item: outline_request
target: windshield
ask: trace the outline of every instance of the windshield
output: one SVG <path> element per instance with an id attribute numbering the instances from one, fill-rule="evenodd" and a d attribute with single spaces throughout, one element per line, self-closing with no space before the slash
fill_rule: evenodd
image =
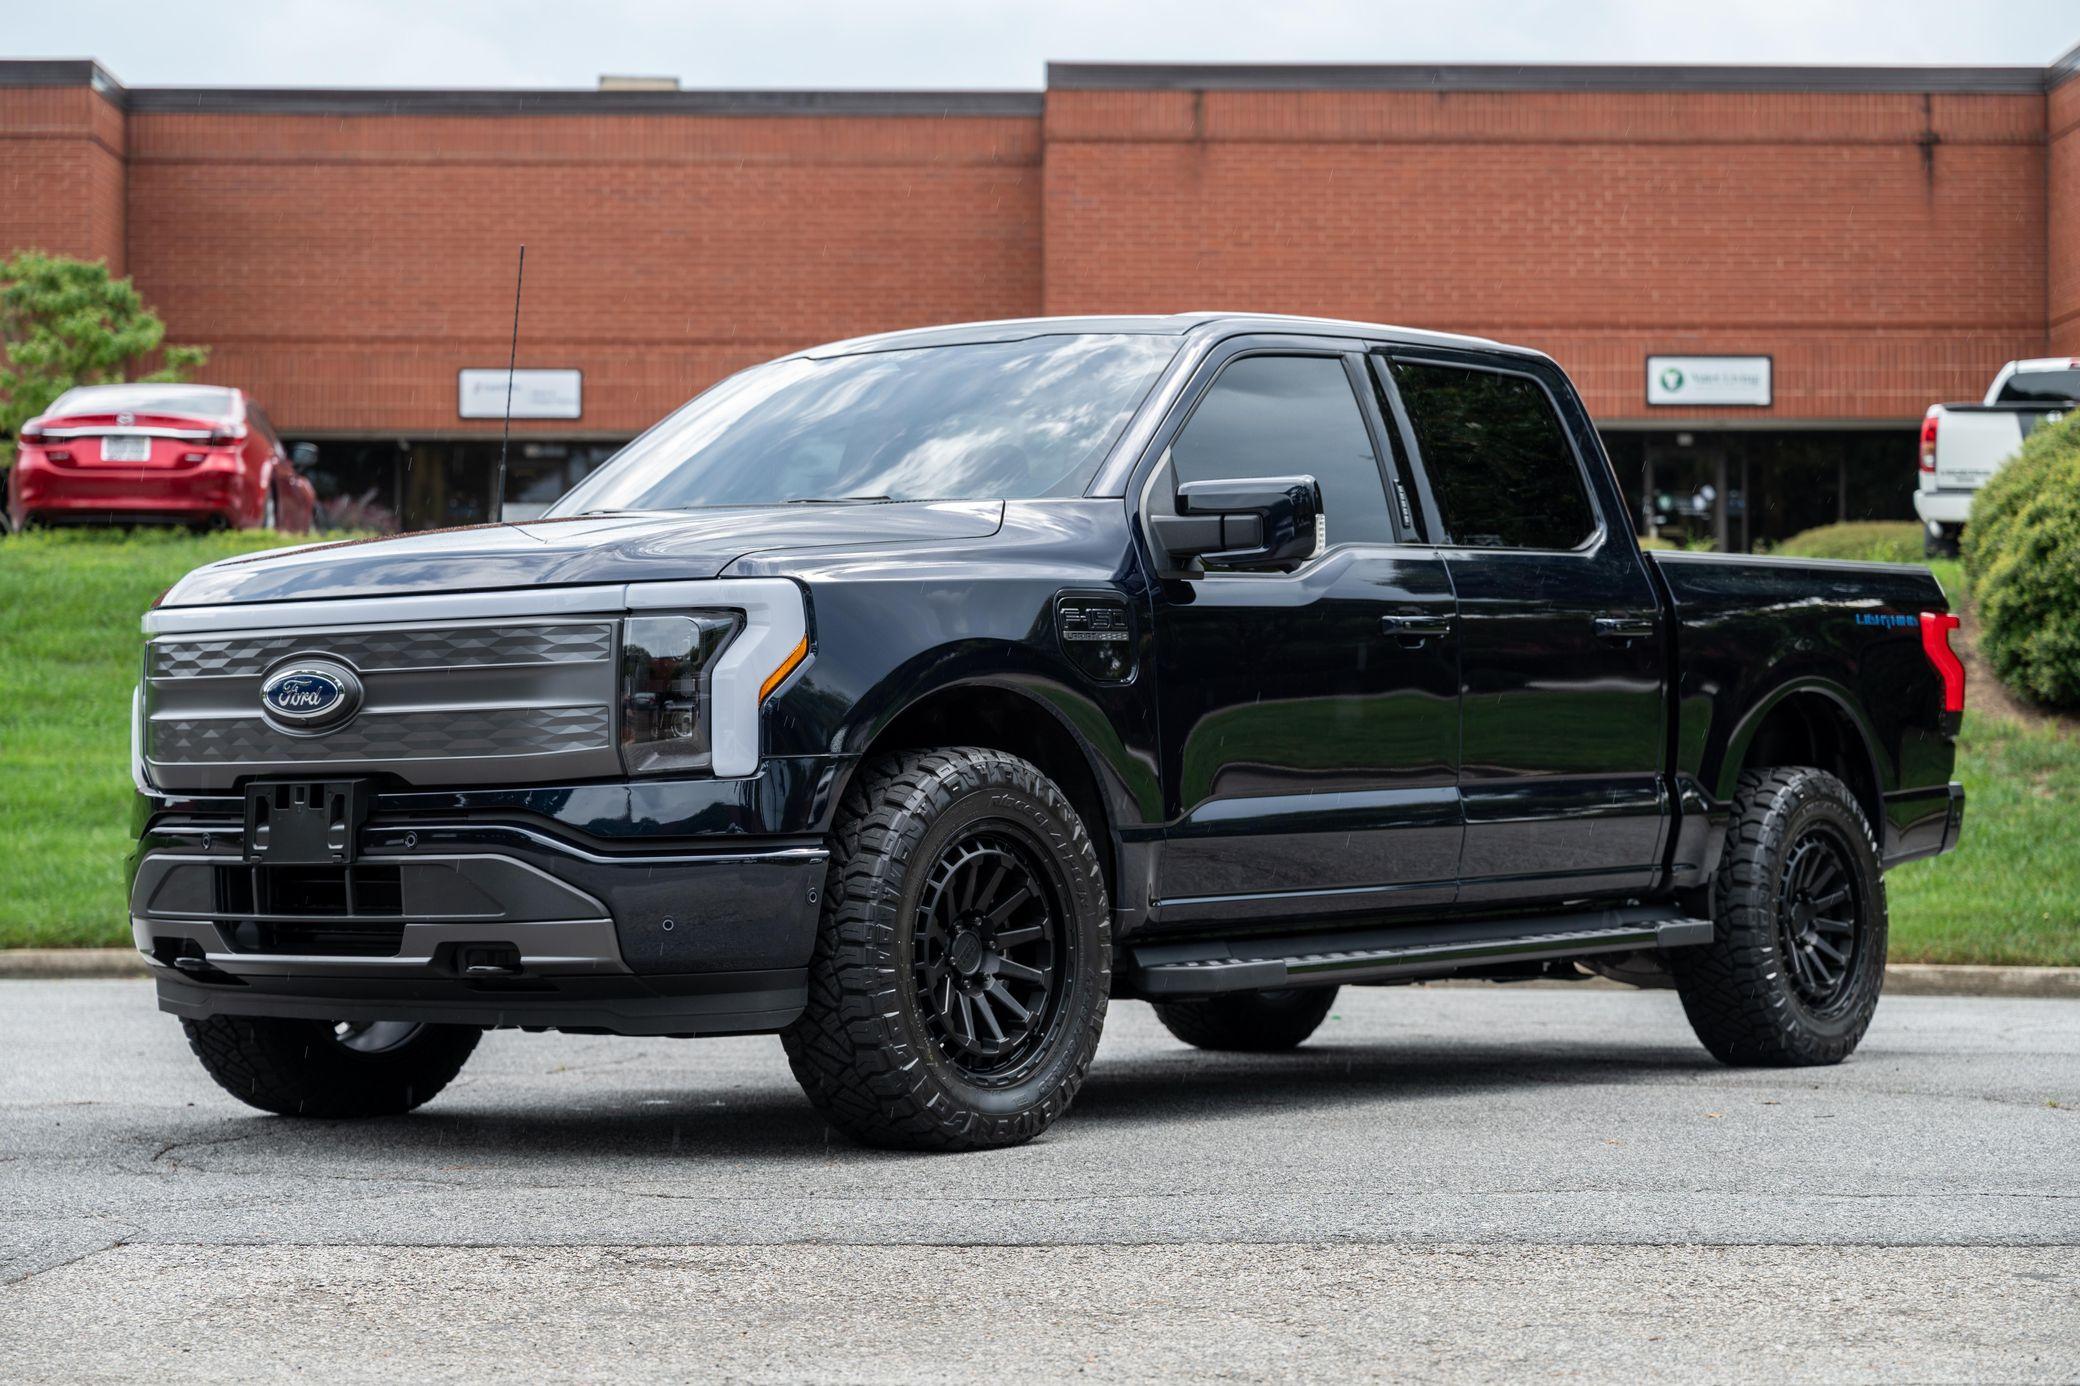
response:
<path id="1" fill-rule="evenodd" d="M 1079 495 L 1179 344 L 1174 336 L 1081 334 L 772 362 L 725 380 L 644 434 L 552 508 L 550 514 L 847 500 L 1008 499 Z"/>
<path id="2" fill-rule="evenodd" d="M 234 394 L 224 387 L 137 383 L 77 387 L 60 396 L 46 412 L 47 417 L 65 414 L 113 412 L 163 413 L 222 420 L 233 418 Z"/>

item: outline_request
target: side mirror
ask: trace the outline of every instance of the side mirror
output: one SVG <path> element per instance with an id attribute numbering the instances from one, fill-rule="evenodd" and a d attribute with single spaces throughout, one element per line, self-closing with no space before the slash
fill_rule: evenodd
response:
<path id="1" fill-rule="evenodd" d="M 318 463 L 319 451 L 317 444 L 310 442 L 299 442 L 290 449 L 290 460 L 294 468 L 300 472 L 308 471 Z"/>
<path id="2" fill-rule="evenodd" d="M 1176 514 L 1151 514 L 1148 522 L 1172 569 L 1181 569 L 1195 559 L 1207 567 L 1261 566 L 1302 561 L 1316 553 L 1322 505 L 1320 487 L 1311 475 L 1188 482 L 1176 488 Z"/>

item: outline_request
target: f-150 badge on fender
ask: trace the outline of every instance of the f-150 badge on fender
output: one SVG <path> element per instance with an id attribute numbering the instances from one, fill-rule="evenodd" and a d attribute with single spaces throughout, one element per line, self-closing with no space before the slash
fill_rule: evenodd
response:
<path id="1" fill-rule="evenodd" d="M 291 730 L 317 731 L 343 723 L 357 711 L 362 699 L 362 686 L 353 672 L 342 665 L 327 662 L 296 664 L 273 673 L 263 682 L 260 695 L 263 712 L 269 719 Z"/>

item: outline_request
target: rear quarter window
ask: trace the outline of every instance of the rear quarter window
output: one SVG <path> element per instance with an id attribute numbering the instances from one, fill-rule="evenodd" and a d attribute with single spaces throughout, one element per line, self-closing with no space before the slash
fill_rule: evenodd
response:
<path id="1" fill-rule="evenodd" d="M 1574 451 L 1544 389 L 1527 376 L 1448 365 L 1395 361 L 1390 364 L 1446 529 L 1444 542 L 1467 547 L 1572 550 L 1595 532 L 1596 520 Z"/>

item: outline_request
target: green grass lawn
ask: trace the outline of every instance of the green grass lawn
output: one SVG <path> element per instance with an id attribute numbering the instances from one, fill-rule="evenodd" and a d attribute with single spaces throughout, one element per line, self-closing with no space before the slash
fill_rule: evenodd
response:
<path id="1" fill-rule="evenodd" d="M 191 568 L 217 558 L 297 541 L 277 535 L 59 532 L 0 539 L 0 816 L 0 846 L 9 865 L 0 882 L 0 946 L 118 945 L 129 941 L 121 886 L 132 798 L 127 765 L 128 711 L 140 656 L 139 616 L 157 595 Z M 2080 802 L 2080 731 L 1977 714 L 1966 719 L 1958 773 L 1970 794 L 1963 845 L 1956 853 L 1892 873 L 1893 956 L 1901 960 L 2080 965 L 2080 856 L 2070 824 L 2070 806 Z M 1936 568 L 1954 602 L 1960 590 L 1954 563 Z"/>
<path id="2" fill-rule="evenodd" d="M 195 566 L 227 556 L 306 540 L 251 530 L 199 536 L 177 531 L 127 534 L 83 530 L 30 533 L 0 540 L 0 842 L 8 866 L 0 883 L 0 946 L 114 945 L 129 942 L 121 864 L 128 849 L 132 793 L 128 765 L 128 714 L 141 658 L 140 616 L 163 591 Z"/>

